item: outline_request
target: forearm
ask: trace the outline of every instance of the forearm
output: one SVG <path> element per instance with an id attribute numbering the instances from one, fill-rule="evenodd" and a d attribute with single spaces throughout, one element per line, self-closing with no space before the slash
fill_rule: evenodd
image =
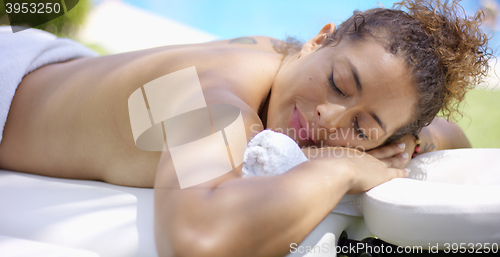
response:
<path id="1" fill-rule="evenodd" d="M 187 255 L 191 254 L 213 256 L 280 256 L 288 253 L 290 242 L 301 242 L 310 231 L 333 209 L 347 191 L 350 183 L 343 160 L 339 159 L 337 165 L 326 170 L 321 162 L 306 162 L 279 176 L 269 177 L 259 177 L 240 179 L 232 179 L 224 181 L 211 190 L 194 189 L 186 192 L 178 193 L 170 199 L 171 206 L 167 207 L 172 210 L 163 214 L 162 218 L 170 220 L 167 225 L 172 243 Z M 201 242 L 207 242 L 206 247 L 196 248 Z M 186 238 L 180 235 L 191 235 Z"/>
<path id="2" fill-rule="evenodd" d="M 418 134 L 422 141 L 421 144 L 421 149 L 420 153 L 428 152 L 432 151 L 441 150 L 463 148 L 469 148 L 472 146 L 463 132 L 457 124 L 450 122 L 443 118 L 435 118 L 433 122 L 428 126 L 422 129 L 422 131 Z"/>

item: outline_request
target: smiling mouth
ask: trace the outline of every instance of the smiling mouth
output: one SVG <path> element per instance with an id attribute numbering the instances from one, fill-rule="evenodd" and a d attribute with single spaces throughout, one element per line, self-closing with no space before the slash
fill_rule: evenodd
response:
<path id="1" fill-rule="evenodd" d="M 293 110 L 290 122 L 291 127 L 295 130 L 295 134 L 296 138 L 298 135 L 298 140 L 302 141 L 303 142 L 312 144 L 316 144 L 313 140 L 312 132 L 308 128 L 308 124 L 301 112 L 297 109 L 296 105 Z"/>

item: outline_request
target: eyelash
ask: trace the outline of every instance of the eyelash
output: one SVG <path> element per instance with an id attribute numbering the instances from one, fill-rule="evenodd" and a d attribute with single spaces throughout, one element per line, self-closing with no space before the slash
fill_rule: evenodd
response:
<path id="1" fill-rule="evenodd" d="M 346 97 L 346 96 L 335 84 L 333 80 L 333 70 L 332 73 L 329 78 L 330 85 L 333 89 L 335 91 L 341 95 L 342 97 Z"/>
<path id="2" fill-rule="evenodd" d="M 357 116 L 355 116 L 355 128 L 359 136 L 361 136 L 363 140 L 368 140 L 368 138 L 366 134 L 365 135 L 361 129 L 360 129 Z"/>
<path id="3" fill-rule="evenodd" d="M 333 70 L 332 73 L 330 77 L 329 76 L 329 81 L 332 88 L 335 91 L 343 97 L 347 97 L 346 96 L 335 84 L 333 80 Z M 357 116 L 355 116 L 355 120 L 354 125 L 355 123 L 355 128 L 359 136 L 361 136 L 363 140 L 368 140 L 368 138 L 366 134 L 365 135 L 361 129 L 360 129 L 358 121 Z"/>

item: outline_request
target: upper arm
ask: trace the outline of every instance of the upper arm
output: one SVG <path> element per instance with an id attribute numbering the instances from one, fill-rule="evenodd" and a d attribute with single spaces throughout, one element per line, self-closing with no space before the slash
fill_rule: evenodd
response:
<path id="1" fill-rule="evenodd" d="M 466 148 L 470 148 L 471 145 L 465 134 L 459 126 L 455 122 L 450 122 L 443 118 L 437 118 L 433 121 L 435 128 L 436 132 L 439 136 L 439 150 L 449 149 Z"/>
<path id="2" fill-rule="evenodd" d="M 189 245 L 182 245 L 192 241 L 188 237 L 197 235 L 188 235 L 199 230 L 192 228 L 194 217 L 204 216 L 200 211 L 206 203 L 204 199 L 220 184 L 225 181 L 241 177 L 241 164 L 221 175 L 190 187 L 181 189 L 179 175 L 175 168 L 174 161 L 180 160 L 178 155 L 173 159 L 171 151 L 163 152 L 158 165 L 155 183 L 155 233 L 158 250 L 162 255 L 172 255 L 176 249 L 189 249 Z M 194 144 L 193 152 L 206 152 L 210 154 L 219 151 L 221 159 L 213 158 L 209 160 L 210 164 L 203 164 L 204 156 L 191 156 L 192 152 L 188 150 L 181 158 L 191 163 L 193 167 L 199 167 L 200 169 L 191 171 L 195 176 L 202 177 L 209 171 L 207 166 L 213 167 L 219 165 L 224 166 L 223 162 L 229 158 L 242 160 L 242 156 L 232 156 L 227 154 L 242 154 L 248 140 L 264 128 L 257 114 L 239 98 L 229 92 L 210 92 L 204 92 L 208 104 L 229 104 L 237 107 L 240 111 L 244 126 L 245 141 L 243 148 L 235 151 L 226 145 L 226 151 L 220 152 L 221 148 L 225 143 L 220 141 L 219 146 L 203 144 Z M 230 139 L 229 135 L 230 131 L 226 131 L 226 142 Z M 212 94 L 218 96 L 212 98 Z"/>
<path id="3" fill-rule="evenodd" d="M 450 122 L 445 119 L 440 117 L 436 117 L 429 126 L 423 129 L 421 133 L 423 135 L 421 149 L 423 150 L 420 152 L 428 152 L 432 151 L 441 150 L 463 148 L 470 148 L 471 144 L 462 130 L 456 123 Z"/>
<path id="4" fill-rule="evenodd" d="M 220 146 L 225 145 L 226 148 L 222 154 L 239 155 L 230 158 L 242 160 L 243 153 L 249 140 L 258 133 L 264 129 L 263 125 L 257 113 L 240 99 L 230 92 L 220 92 L 220 90 L 208 90 L 205 94 L 207 101 L 207 105 L 212 107 L 210 110 L 210 118 L 212 126 L 212 135 L 207 135 L 207 137 L 217 134 L 221 135 L 224 140 L 220 142 Z M 155 182 L 155 186 L 164 186 L 166 183 L 175 187 L 180 186 L 177 179 L 167 179 L 162 176 L 163 172 L 174 170 L 174 166 L 170 149 L 174 146 L 168 144 L 168 136 L 166 143 L 167 151 L 163 152 L 158 167 L 157 178 Z M 222 106 L 219 104 L 229 105 L 240 111 L 238 115 L 230 116 L 231 120 L 224 120 L 223 123 L 215 124 L 221 118 L 216 115 L 224 115 L 227 113 L 216 114 L 214 106 Z M 205 144 L 204 137 L 192 143 L 198 149 L 193 149 L 193 152 L 203 147 L 210 149 L 207 151 L 215 151 L 215 143 L 211 144 Z M 239 163 L 234 163 L 234 166 L 230 173 L 237 177 L 241 177 L 241 162 Z M 189 126 L 198 127 L 205 125 L 198 121 L 189 122 Z M 196 161 L 202 158 L 202 156 L 187 156 L 183 159 L 190 159 Z M 206 186 L 216 186 L 217 183 L 216 180 L 204 185 Z M 237 134 L 243 137 L 239 139 Z M 213 95 L 217 95 L 217 97 L 210 97 Z M 187 154 L 191 154 L 188 150 Z M 225 155 L 223 159 L 227 159 Z M 242 129 L 245 131 L 238 131 Z"/>

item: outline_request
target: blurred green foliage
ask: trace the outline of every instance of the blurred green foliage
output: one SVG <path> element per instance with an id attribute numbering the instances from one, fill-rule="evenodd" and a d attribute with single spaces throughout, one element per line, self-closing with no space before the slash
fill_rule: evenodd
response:
<path id="1" fill-rule="evenodd" d="M 109 55 L 110 53 L 104 48 L 99 45 L 95 44 L 85 44 L 85 43 L 83 44 L 92 50 L 96 52 L 100 55 Z"/>
<path id="2" fill-rule="evenodd" d="M 79 0 L 78 4 L 72 9 L 63 15 L 57 18 L 46 23 L 40 25 L 34 28 L 44 30 L 62 37 L 73 37 L 80 25 L 82 25 L 86 18 L 90 9 L 91 5 L 91 0 Z M 0 0 L 0 25 L 10 25 L 9 19 L 6 13 L 5 5 L 3 0 Z M 33 0 L 23 0 L 23 2 L 30 3 L 38 3 L 41 1 Z"/>
<path id="3" fill-rule="evenodd" d="M 500 148 L 500 90 L 482 90 L 476 89 L 467 93 L 465 100 L 464 113 L 464 117 L 458 121 L 458 124 L 462 129 L 468 138 L 474 148 Z"/>

